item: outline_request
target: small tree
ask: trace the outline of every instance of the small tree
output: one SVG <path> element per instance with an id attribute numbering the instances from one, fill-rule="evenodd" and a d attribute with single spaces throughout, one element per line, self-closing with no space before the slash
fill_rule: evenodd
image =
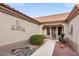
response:
<path id="1" fill-rule="evenodd" d="M 62 33 L 59 39 L 59 40 L 61 43 L 65 43 L 64 37 L 65 35 L 66 34 Z"/>

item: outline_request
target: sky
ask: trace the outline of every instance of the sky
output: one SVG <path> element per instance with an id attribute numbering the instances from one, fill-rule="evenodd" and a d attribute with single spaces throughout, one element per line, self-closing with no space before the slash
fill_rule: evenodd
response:
<path id="1" fill-rule="evenodd" d="M 17 10 L 18 10 L 27 15 L 34 18 L 35 17 L 39 17 L 44 16 L 57 14 L 61 13 L 70 12 L 73 8 L 75 4 L 69 3 L 8 3 L 8 5 L 9 5 Z"/>

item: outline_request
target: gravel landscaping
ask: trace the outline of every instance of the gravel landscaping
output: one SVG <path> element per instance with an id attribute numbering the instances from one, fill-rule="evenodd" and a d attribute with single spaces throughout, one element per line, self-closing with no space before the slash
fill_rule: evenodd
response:
<path id="1" fill-rule="evenodd" d="M 39 48 L 32 48 L 28 46 L 26 47 L 22 48 L 24 47 L 21 48 L 13 49 L 9 51 L 4 52 L 0 52 L 0 56 L 29 56 L 37 50 Z"/>
<path id="2" fill-rule="evenodd" d="M 32 45 L 28 43 L 28 44 L 19 48 L 10 50 L 5 52 L 1 51 L 3 52 L 0 52 L 0 56 L 30 56 L 41 46 L 33 45 Z M 43 44 L 49 40 L 47 39 L 45 39 Z"/>

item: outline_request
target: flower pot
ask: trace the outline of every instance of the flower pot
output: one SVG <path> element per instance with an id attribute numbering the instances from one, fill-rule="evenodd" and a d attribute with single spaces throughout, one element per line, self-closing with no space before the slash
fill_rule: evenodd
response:
<path id="1" fill-rule="evenodd" d="M 60 49 L 61 48 L 65 48 L 65 46 L 62 42 L 61 44 L 59 44 Z"/>

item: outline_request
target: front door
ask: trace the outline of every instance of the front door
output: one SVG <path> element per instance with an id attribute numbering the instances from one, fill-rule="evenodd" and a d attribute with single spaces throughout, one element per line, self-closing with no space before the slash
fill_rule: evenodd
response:
<path id="1" fill-rule="evenodd" d="M 56 27 L 52 27 L 51 29 L 51 33 L 52 39 L 56 39 Z"/>

